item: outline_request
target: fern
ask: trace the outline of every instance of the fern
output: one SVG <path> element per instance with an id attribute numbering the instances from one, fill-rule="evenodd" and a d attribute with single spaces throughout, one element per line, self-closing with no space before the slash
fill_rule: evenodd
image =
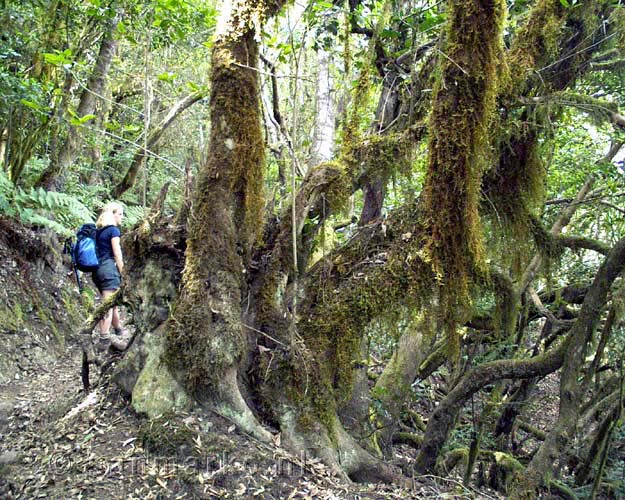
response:
<path id="1" fill-rule="evenodd" d="M 95 220 L 92 211 L 75 197 L 67 194 L 47 191 L 41 188 L 25 190 L 14 186 L 4 172 L 0 172 L 0 213 L 13 218 L 19 218 L 21 223 L 46 227 L 64 236 L 70 236 L 74 234 L 76 227 L 88 221 Z"/>
<path id="2" fill-rule="evenodd" d="M 124 226 L 130 227 L 134 227 L 138 223 L 144 220 L 147 214 L 147 210 L 140 206 L 125 206 L 124 213 L 125 215 Z"/>

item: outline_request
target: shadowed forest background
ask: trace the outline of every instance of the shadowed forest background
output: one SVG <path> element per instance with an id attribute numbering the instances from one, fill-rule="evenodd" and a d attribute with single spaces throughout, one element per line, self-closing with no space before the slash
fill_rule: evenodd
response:
<path id="1" fill-rule="evenodd" d="M 2 1 L 0 38 L 0 242 L 13 267 L 40 277 L 60 266 L 61 241 L 92 220 L 107 201 L 120 200 L 127 211 L 122 241 L 126 263 L 122 287 L 110 303 L 98 304 L 90 287 L 80 295 L 73 285 L 61 285 L 50 305 L 47 286 L 23 280 L 20 293 L 6 292 L 0 305 L 0 337 L 6 357 L 0 364 L 13 374 L 9 336 L 19 335 L 26 323 L 39 320 L 52 334 L 39 344 L 55 352 L 63 346 L 75 352 L 72 384 L 113 404 L 123 402 L 141 427 L 144 447 L 155 452 L 181 452 L 165 436 L 210 416 L 262 445 L 314 459 L 338 482 L 406 486 L 406 478 L 454 478 L 457 488 L 518 499 L 625 497 L 625 430 L 622 425 L 625 332 L 625 10 L 616 0 L 315 1 Z M 124 306 L 134 339 L 123 352 L 96 353 L 89 336 L 96 322 L 114 303 Z M 192 497 L 223 497 L 191 479 L 181 489 Z M 1 274 L 6 291 L 20 288 L 9 264 Z M 72 312 L 61 318 L 51 311 L 60 303 Z M 16 377 L 0 376 L 8 392 Z"/>

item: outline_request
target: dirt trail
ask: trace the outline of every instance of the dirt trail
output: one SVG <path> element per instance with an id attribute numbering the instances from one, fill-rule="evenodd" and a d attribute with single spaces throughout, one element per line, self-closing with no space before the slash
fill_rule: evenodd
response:
<path id="1" fill-rule="evenodd" d="M 0 392 L 1 423 L 0 460 L 4 460 L 0 474 L 0 498 L 13 499 L 51 498 L 62 499 L 254 498 L 267 499 L 294 498 L 343 499 L 370 498 L 440 498 L 441 489 L 432 482 L 414 484 L 414 491 L 383 486 L 345 487 L 321 463 L 302 457 L 294 457 L 278 447 L 269 447 L 238 433 L 230 423 L 214 415 L 201 411 L 171 415 L 150 424 L 135 414 L 123 396 L 105 379 L 87 395 L 81 391 L 79 373 L 79 348 L 72 344 L 60 358 L 33 376 L 3 385 Z"/>

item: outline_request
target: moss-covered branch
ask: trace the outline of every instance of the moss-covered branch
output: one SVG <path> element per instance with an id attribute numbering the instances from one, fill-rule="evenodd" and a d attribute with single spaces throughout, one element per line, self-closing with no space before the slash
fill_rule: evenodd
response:
<path id="1" fill-rule="evenodd" d="M 557 348 L 545 354 L 529 359 L 500 360 L 486 363 L 475 368 L 466 373 L 442 402 L 437 407 L 428 422 L 423 445 L 416 462 L 416 470 L 422 472 L 433 471 L 437 457 L 450 431 L 455 416 L 464 402 L 483 387 L 496 381 L 508 378 L 529 378 L 549 374 L 560 368 L 563 362 L 563 358 L 567 345 L 563 343 Z"/>
<path id="2" fill-rule="evenodd" d="M 500 64 L 502 57 L 502 33 L 506 6 L 500 1 L 489 3 L 452 1 L 447 34 L 447 44 L 443 49 L 446 57 L 441 63 L 440 76 L 436 84 L 430 123 L 429 159 L 424 191 L 424 207 L 426 229 L 428 236 L 423 253 L 442 283 L 440 300 L 445 312 L 448 334 L 453 331 L 461 308 L 468 303 L 469 285 L 472 276 L 478 274 L 483 265 L 484 253 L 480 220 L 478 212 L 482 174 L 489 158 L 489 147 L 486 130 L 493 116 L 497 91 L 500 80 Z M 457 355 L 459 351 L 458 339 L 454 334 L 450 339 L 450 351 Z"/>
<path id="3" fill-rule="evenodd" d="M 601 241 L 586 237 L 570 235 L 565 236 L 559 236 L 556 241 L 561 245 L 575 251 L 582 249 L 591 250 L 605 256 L 607 255 L 610 249 L 608 245 Z"/>

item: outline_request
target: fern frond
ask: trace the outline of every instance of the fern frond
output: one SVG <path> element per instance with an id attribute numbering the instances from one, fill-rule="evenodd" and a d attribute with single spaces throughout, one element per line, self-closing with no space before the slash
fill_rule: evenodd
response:
<path id="1" fill-rule="evenodd" d="M 148 211 L 141 206 L 126 206 L 124 211 L 125 217 L 124 225 L 128 226 L 133 227 L 145 219 L 147 212 Z"/>
<path id="2" fill-rule="evenodd" d="M 64 236 L 70 236 L 75 233 L 75 228 L 86 222 L 95 220 L 91 210 L 74 196 L 63 193 L 47 191 L 41 188 L 25 190 L 13 184 L 4 172 L 0 172 L 0 213 L 14 218 L 19 218 L 22 223 L 46 227 Z"/>

